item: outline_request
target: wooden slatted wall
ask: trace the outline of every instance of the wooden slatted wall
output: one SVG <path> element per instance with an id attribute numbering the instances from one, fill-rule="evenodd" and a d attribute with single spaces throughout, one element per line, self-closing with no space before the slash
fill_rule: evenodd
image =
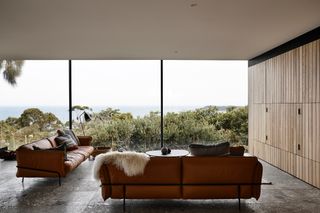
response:
<path id="1" fill-rule="evenodd" d="M 302 46 L 263 62 L 249 67 L 249 152 L 291 174 L 319 188 L 320 188 L 320 39 Z"/>

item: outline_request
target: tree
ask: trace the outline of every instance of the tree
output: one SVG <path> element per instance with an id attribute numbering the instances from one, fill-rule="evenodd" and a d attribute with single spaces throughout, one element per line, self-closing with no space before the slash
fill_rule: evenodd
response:
<path id="1" fill-rule="evenodd" d="M 50 112 L 48 113 L 44 113 L 44 124 L 43 128 L 51 129 L 53 128 L 57 128 L 62 125 L 61 121 L 52 113 Z"/>
<path id="2" fill-rule="evenodd" d="M 20 121 L 21 126 L 24 127 L 30 126 L 36 124 L 38 125 L 41 130 L 45 121 L 44 117 L 44 113 L 40 110 L 36 108 L 30 108 L 25 110 L 24 111 L 21 115 L 19 119 Z"/>
<path id="3" fill-rule="evenodd" d="M 14 86 L 17 83 L 15 79 L 21 75 L 22 67 L 24 63 L 24 61 L 22 60 L 0 60 L 0 72 L 3 72 L 3 76 L 6 81 L 10 84 Z"/>

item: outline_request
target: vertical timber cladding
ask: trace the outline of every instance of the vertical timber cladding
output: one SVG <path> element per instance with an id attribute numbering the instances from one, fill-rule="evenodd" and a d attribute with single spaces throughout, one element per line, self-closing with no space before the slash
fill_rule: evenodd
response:
<path id="1" fill-rule="evenodd" d="M 261 143 L 265 143 L 265 113 L 264 115 L 265 107 L 265 64 L 264 62 L 251 67 L 250 66 L 248 75 L 249 77 L 249 87 L 248 85 L 249 93 L 248 95 L 249 99 L 249 152 L 254 154 L 255 150 L 261 150 L 259 146 L 255 146 L 255 143 L 250 143 L 250 141 L 257 141 Z"/>
<path id="2" fill-rule="evenodd" d="M 260 158 L 305 181 L 319 188 L 320 188 L 320 40 L 318 39 L 249 67 L 249 151 Z"/>

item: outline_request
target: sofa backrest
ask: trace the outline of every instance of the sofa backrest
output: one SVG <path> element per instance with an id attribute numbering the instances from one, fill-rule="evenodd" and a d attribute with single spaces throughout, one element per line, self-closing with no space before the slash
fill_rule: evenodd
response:
<path id="1" fill-rule="evenodd" d="M 102 185 L 102 195 L 105 200 L 109 197 L 116 198 L 122 198 L 124 191 L 122 184 L 129 185 L 126 189 L 126 195 L 130 198 L 156 198 L 160 196 L 162 198 L 198 198 L 202 199 L 215 198 L 236 198 L 238 195 L 237 188 L 237 184 L 246 183 L 260 183 L 262 176 L 262 168 L 261 164 L 256 157 L 199 157 L 187 156 L 182 158 L 158 157 L 151 157 L 145 168 L 143 175 L 130 177 L 126 176 L 124 172 L 111 164 L 103 165 L 100 170 L 100 177 Z M 258 199 L 260 195 L 260 185 L 245 185 L 241 187 L 241 198 L 248 198 L 254 197 Z M 224 186 L 212 186 L 208 184 L 233 184 Z M 130 184 L 142 184 L 139 186 L 130 186 Z"/>
<path id="2" fill-rule="evenodd" d="M 141 183 L 144 184 L 179 184 L 181 180 L 181 175 L 180 168 L 181 162 L 180 158 L 173 158 L 169 157 L 167 158 L 155 157 L 151 157 L 144 170 L 144 175 L 134 176 L 130 177 L 125 175 L 123 171 L 118 169 L 115 165 L 109 164 L 107 166 L 109 174 L 105 174 L 109 176 L 109 183 L 114 184 L 132 183 L 137 184 Z"/>
<path id="3" fill-rule="evenodd" d="M 203 183 L 227 183 L 225 184 L 234 183 L 252 183 L 253 177 L 258 161 L 256 157 L 230 157 L 232 156 L 224 157 L 193 157 L 189 156 L 182 159 L 183 182 L 184 184 Z"/>
<path id="4" fill-rule="evenodd" d="M 33 143 L 29 143 L 21 146 L 17 149 L 22 150 L 26 149 L 29 150 L 33 150 L 33 146 L 36 146 L 42 149 L 48 149 L 54 147 L 52 146 L 56 146 L 56 144 L 54 140 L 54 138 L 57 136 L 54 136 L 47 138 L 32 142 Z"/>
<path id="5" fill-rule="evenodd" d="M 224 157 L 197 157 L 187 156 L 182 159 L 182 183 L 185 185 L 183 191 L 183 197 L 186 198 L 194 197 L 203 199 L 213 197 L 220 198 L 237 197 L 237 185 L 240 185 L 241 189 L 241 198 L 247 198 L 254 197 L 259 199 L 261 186 L 260 185 L 262 178 L 262 166 L 256 157 L 234 157 L 230 156 Z M 195 186 L 198 184 L 207 184 L 208 186 L 211 184 L 222 184 L 219 186 L 204 187 Z M 214 192 L 215 189 L 221 189 L 217 192 Z M 227 185 L 229 184 L 235 184 L 233 185 Z"/>

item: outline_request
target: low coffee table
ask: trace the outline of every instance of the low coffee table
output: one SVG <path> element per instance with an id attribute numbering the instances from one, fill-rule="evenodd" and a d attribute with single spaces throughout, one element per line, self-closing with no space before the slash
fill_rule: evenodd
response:
<path id="1" fill-rule="evenodd" d="M 185 156 L 189 154 L 189 151 L 185 150 L 178 149 L 175 149 L 171 150 L 171 153 L 166 155 L 162 155 L 161 150 L 156 150 L 148 151 L 145 153 L 149 155 L 149 156 L 166 157 L 180 157 Z"/>
<path id="2" fill-rule="evenodd" d="M 111 151 L 112 151 L 111 147 L 107 147 L 99 146 L 98 147 L 94 147 L 94 150 L 92 154 L 90 155 L 93 157 L 93 161 L 97 155 Z"/>

